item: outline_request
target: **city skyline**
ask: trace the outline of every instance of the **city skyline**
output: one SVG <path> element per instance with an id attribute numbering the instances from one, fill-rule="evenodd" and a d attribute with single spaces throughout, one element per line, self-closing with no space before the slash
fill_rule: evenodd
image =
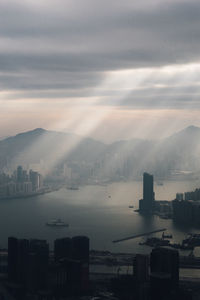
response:
<path id="1" fill-rule="evenodd" d="M 200 297 L 200 119 L 200 52 L 200 0 L 151 0 L 147 1 L 83 0 L 1 0 L 0 5 L 0 219 L 0 299 L 35 300 L 75 299 L 136 300 L 194 300 Z"/>

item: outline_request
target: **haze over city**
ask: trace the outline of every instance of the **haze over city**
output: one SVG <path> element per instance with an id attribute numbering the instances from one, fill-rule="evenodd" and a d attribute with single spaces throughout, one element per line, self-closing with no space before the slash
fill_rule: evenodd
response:
<path id="1" fill-rule="evenodd" d="M 94 0 L 0 0 L 0 7 L 0 300 L 149 300 L 200 300 L 200 88 L 200 0 L 142 0 L 138 1 Z"/>

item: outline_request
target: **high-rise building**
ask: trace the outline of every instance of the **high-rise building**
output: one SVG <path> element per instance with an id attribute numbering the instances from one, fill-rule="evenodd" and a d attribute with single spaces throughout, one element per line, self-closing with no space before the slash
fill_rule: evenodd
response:
<path id="1" fill-rule="evenodd" d="M 72 238 L 72 242 L 73 256 L 74 259 L 83 261 L 88 262 L 89 262 L 89 238 L 85 236 L 76 236 Z"/>
<path id="2" fill-rule="evenodd" d="M 63 258 L 72 258 L 72 239 L 68 237 L 65 238 L 57 239 L 54 241 L 54 255 L 55 261 L 58 261 Z"/>
<path id="3" fill-rule="evenodd" d="M 176 193 L 176 200 L 183 200 L 183 193 Z"/>
<path id="4" fill-rule="evenodd" d="M 18 260 L 17 265 L 18 263 L 17 277 L 17 281 L 22 284 L 27 285 L 28 268 L 29 260 L 29 241 L 26 239 L 21 239 L 19 240 L 18 241 Z"/>
<path id="5" fill-rule="evenodd" d="M 87 291 L 89 287 L 89 238 L 85 236 L 76 236 L 71 239 L 69 238 L 64 238 L 55 240 L 54 247 L 54 254 L 57 268 L 56 269 L 56 286 L 57 292 L 63 295 L 67 295 L 69 293 L 78 293 Z"/>
<path id="6" fill-rule="evenodd" d="M 137 282 L 144 282 L 148 281 L 149 277 L 149 256 L 147 255 L 141 254 L 137 254 L 134 260 L 133 265 L 134 275 Z"/>
<path id="7" fill-rule="evenodd" d="M 15 282 L 17 281 L 17 277 L 18 263 L 18 242 L 17 238 L 13 237 L 9 237 L 8 240 L 8 277 L 10 281 Z"/>
<path id="8" fill-rule="evenodd" d="M 47 283 L 48 266 L 49 252 L 49 246 L 45 240 L 32 239 L 31 241 L 30 239 L 29 260 L 29 279 L 30 277 L 29 285 L 30 289 L 34 290 L 43 289 L 46 287 Z"/>
<path id="9" fill-rule="evenodd" d="M 86 236 L 76 236 L 72 238 L 73 260 L 74 259 L 81 262 L 77 265 L 76 263 L 76 269 L 77 267 L 80 273 L 80 280 L 79 282 L 81 291 L 82 290 L 88 290 L 89 286 L 89 238 Z"/>
<path id="10" fill-rule="evenodd" d="M 152 250 L 150 260 L 150 265 L 151 273 L 150 277 L 151 287 L 151 291 L 153 299 L 163 299 L 166 295 L 171 293 L 171 291 L 177 291 L 178 286 L 179 282 L 179 254 L 177 250 L 166 247 L 159 247 Z"/>
<path id="11" fill-rule="evenodd" d="M 23 170 L 22 166 L 18 166 L 17 169 L 17 180 L 18 182 L 22 182 L 23 180 Z"/>
<path id="12" fill-rule="evenodd" d="M 55 261 L 59 261 L 59 259 L 65 258 L 72 259 L 85 262 L 89 262 L 89 238 L 85 236 L 76 236 L 72 238 L 67 237 L 59 239 L 56 239 L 54 243 L 54 253 Z"/>
<path id="13" fill-rule="evenodd" d="M 13 237 L 9 237 L 8 240 L 8 277 L 10 281 L 21 284 L 26 285 L 27 281 L 28 260 L 29 248 L 29 241 L 25 239 L 18 240 L 18 239 Z"/>
<path id="14" fill-rule="evenodd" d="M 30 170 L 29 175 L 30 180 L 32 184 L 32 187 L 33 191 L 36 191 L 41 187 L 40 182 L 41 177 L 39 173 L 34 171 Z"/>
<path id="15" fill-rule="evenodd" d="M 153 175 L 147 174 L 149 173 L 144 173 L 143 176 L 143 198 L 144 199 L 140 200 L 139 205 L 140 212 L 145 213 L 150 213 L 153 211 L 154 205 L 154 199 L 153 182 Z"/>
<path id="16" fill-rule="evenodd" d="M 31 240 L 31 241 L 24 239 L 19 239 L 12 237 L 8 237 L 8 277 L 11 282 L 18 283 L 24 287 L 34 291 L 35 290 L 42 289 L 46 287 L 47 279 L 48 266 L 49 246 L 45 240 Z"/>

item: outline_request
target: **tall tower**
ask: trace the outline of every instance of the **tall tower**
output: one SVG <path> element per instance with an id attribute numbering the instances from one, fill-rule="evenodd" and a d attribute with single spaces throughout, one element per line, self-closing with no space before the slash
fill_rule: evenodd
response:
<path id="1" fill-rule="evenodd" d="M 22 166 L 18 166 L 17 169 L 17 180 L 18 182 L 22 182 L 23 180 L 23 170 Z"/>
<path id="2" fill-rule="evenodd" d="M 143 173 L 143 198 L 144 199 L 140 200 L 139 206 L 140 212 L 146 213 L 150 213 L 153 211 L 154 201 L 153 181 L 153 175 L 151 175 L 147 173 Z"/>
<path id="3" fill-rule="evenodd" d="M 151 298 L 156 300 L 167 299 L 171 299 L 171 293 L 177 291 L 179 283 L 179 253 L 177 250 L 166 247 L 159 247 L 153 249 L 151 253 L 150 260 L 150 268 L 151 272 L 150 279 L 150 288 Z M 175 299 L 178 297 L 174 298 Z"/>

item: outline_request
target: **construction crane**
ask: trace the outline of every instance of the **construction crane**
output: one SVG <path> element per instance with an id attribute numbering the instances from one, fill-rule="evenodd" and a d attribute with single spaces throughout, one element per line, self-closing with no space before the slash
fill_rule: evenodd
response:
<path id="1" fill-rule="evenodd" d="M 111 241 L 114 243 L 116 243 L 132 239 L 143 236 L 153 234 L 153 233 L 162 232 L 166 231 L 166 228 L 161 228 L 163 229 L 159 229 L 152 231 L 143 233 L 135 235 L 120 239 L 116 240 Z"/>

